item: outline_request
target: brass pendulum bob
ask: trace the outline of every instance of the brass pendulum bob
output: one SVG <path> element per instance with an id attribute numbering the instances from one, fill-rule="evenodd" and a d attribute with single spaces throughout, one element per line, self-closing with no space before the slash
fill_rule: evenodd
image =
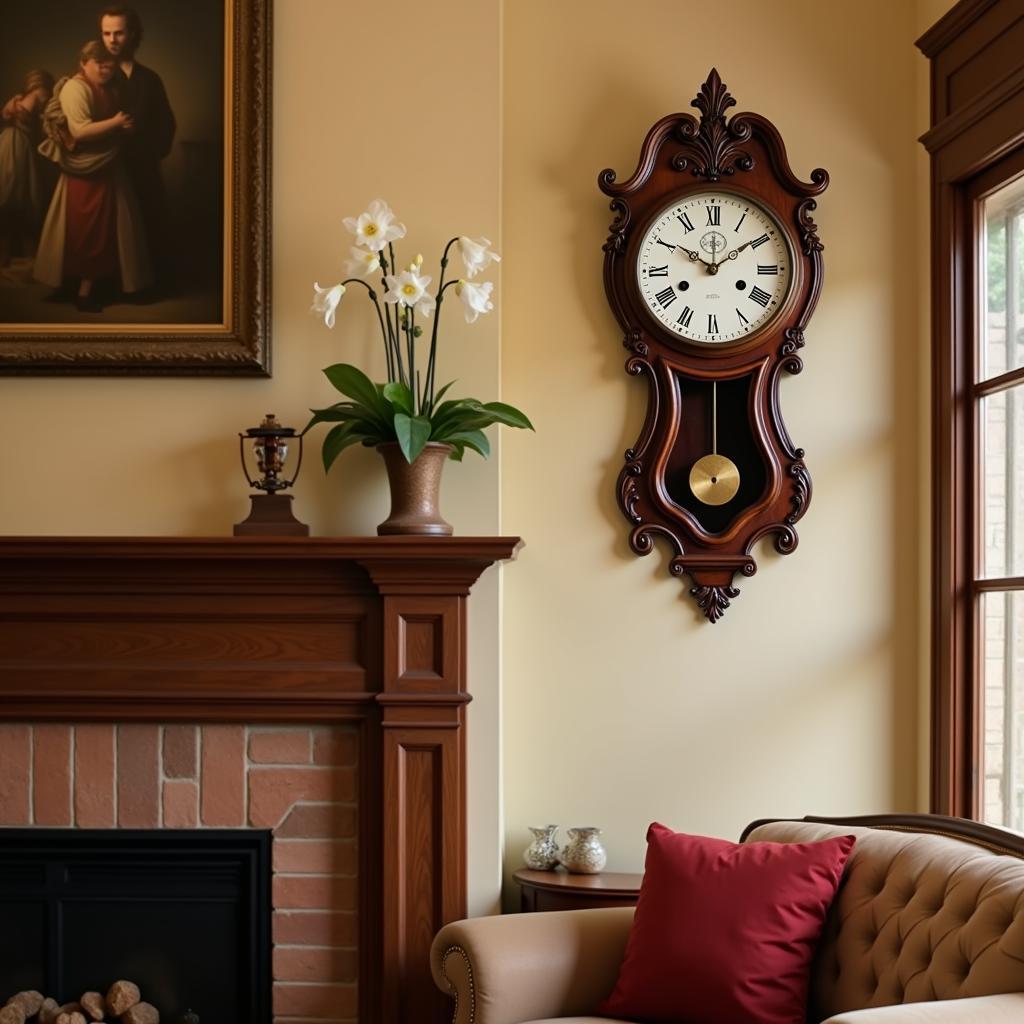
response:
<path id="1" fill-rule="evenodd" d="M 690 471 L 689 484 L 692 492 L 699 501 L 710 506 L 724 505 L 736 495 L 740 484 L 740 473 L 734 462 L 717 452 L 717 381 L 712 381 L 712 452 L 698 459 Z"/>

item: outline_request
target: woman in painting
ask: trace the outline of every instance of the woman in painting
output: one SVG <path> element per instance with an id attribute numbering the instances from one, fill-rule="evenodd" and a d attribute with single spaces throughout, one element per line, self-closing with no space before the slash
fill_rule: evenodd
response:
<path id="1" fill-rule="evenodd" d="M 46 174 L 47 168 L 36 151 L 40 138 L 40 117 L 53 89 L 53 76 L 43 70 L 32 70 L 26 76 L 23 91 L 9 99 L 0 110 L 0 268 L 6 267 L 14 256 L 32 256 L 52 189 L 52 177 Z"/>
<path id="2" fill-rule="evenodd" d="M 76 304 L 79 312 L 100 312 L 104 306 L 96 284 L 112 280 L 127 294 L 138 292 L 152 283 L 148 254 L 138 206 L 120 155 L 121 142 L 134 125 L 130 116 L 118 109 L 117 97 L 109 86 L 114 74 L 114 60 L 99 41 L 91 41 L 82 48 L 78 73 L 58 82 L 42 119 L 47 137 L 38 149 L 60 166 L 62 173 L 55 189 L 43 229 L 34 270 L 35 278 L 59 290 L 77 281 Z"/>

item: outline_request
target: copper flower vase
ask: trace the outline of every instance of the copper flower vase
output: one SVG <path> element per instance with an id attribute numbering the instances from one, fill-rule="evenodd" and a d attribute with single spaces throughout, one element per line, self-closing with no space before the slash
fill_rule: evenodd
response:
<path id="1" fill-rule="evenodd" d="M 376 528 L 379 535 L 451 535 L 454 529 L 441 515 L 439 509 L 439 495 L 443 466 L 452 450 L 452 445 L 429 442 L 411 464 L 407 462 L 397 441 L 378 445 L 377 450 L 384 458 L 389 480 L 391 496 L 391 511 L 389 517 Z"/>

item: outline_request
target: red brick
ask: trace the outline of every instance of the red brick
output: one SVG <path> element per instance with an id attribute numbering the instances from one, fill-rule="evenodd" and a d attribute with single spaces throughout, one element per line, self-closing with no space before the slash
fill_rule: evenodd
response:
<path id="1" fill-rule="evenodd" d="M 249 739 L 249 758 L 254 764 L 270 764 L 308 765 L 311 760 L 311 737 L 309 728 L 300 729 L 251 732 Z"/>
<path id="2" fill-rule="evenodd" d="M 313 731 L 313 763 L 353 767 L 357 765 L 358 755 L 358 734 L 354 729 L 347 727 L 335 727 L 331 728 L 318 728 Z"/>
<path id="3" fill-rule="evenodd" d="M 198 813 L 199 793 L 198 782 L 190 780 L 167 780 L 163 786 L 163 825 L 167 828 L 193 828 L 198 826 Z"/>
<path id="4" fill-rule="evenodd" d="M 72 825 L 71 802 L 71 768 L 72 730 L 70 725 L 38 725 L 34 727 L 33 752 L 33 786 L 34 824 L 42 826 L 68 826 Z"/>
<path id="5" fill-rule="evenodd" d="M 165 777 L 176 779 L 196 779 L 198 763 L 197 742 L 197 727 L 190 725 L 169 725 L 164 727 L 163 744 L 163 769 Z"/>
<path id="6" fill-rule="evenodd" d="M 355 910 L 356 887 L 354 878 L 310 875 L 290 875 L 276 874 L 272 881 L 272 900 L 274 909 L 320 909 Z"/>
<path id="7" fill-rule="evenodd" d="M 117 726 L 117 758 L 118 823 L 120 827 L 154 828 L 159 824 L 159 726 L 138 724 Z"/>
<path id="8" fill-rule="evenodd" d="M 113 828 L 115 823 L 114 806 L 115 756 L 115 726 L 106 724 L 75 726 L 74 812 L 76 826 L 88 828 Z"/>
<path id="9" fill-rule="evenodd" d="M 273 940 L 275 944 L 326 946 L 353 946 L 357 940 L 357 916 L 354 911 L 285 911 L 273 912 Z"/>
<path id="10" fill-rule="evenodd" d="M 240 827 L 245 825 L 245 729 L 242 725 L 203 726 L 202 738 L 201 814 L 203 824 L 209 826 Z"/>
<path id="11" fill-rule="evenodd" d="M 324 982 L 355 981 L 357 976 L 357 953 L 353 950 L 305 947 L 284 948 L 278 947 L 273 950 L 273 977 L 275 981 Z"/>
<path id="12" fill-rule="evenodd" d="M 255 827 L 275 828 L 294 804 L 301 802 L 345 802 L 354 799 L 354 773 L 349 768 L 332 768 L 254 767 L 249 770 L 249 824 Z"/>
<path id="13" fill-rule="evenodd" d="M 331 841 L 327 840 L 289 840 L 275 839 L 273 846 L 273 870 L 281 872 L 293 872 L 349 875 L 357 872 L 357 848 L 354 840 Z"/>
<path id="14" fill-rule="evenodd" d="M 276 838 L 348 838 L 356 835 L 356 811 L 353 806 L 321 803 L 296 804 L 274 832 Z"/>
<path id="15" fill-rule="evenodd" d="M 300 1017 L 310 1017 L 327 1020 L 353 1016 L 357 1011 L 356 985 L 342 983 L 313 985 L 276 982 L 273 987 L 273 1011 L 275 1018 L 283 1014 Z"/>
<path id="16" fill-rule="evenodd" d="M 0 724 L 0 825 L 30 825 L 30 812 L 31 726 L 18 724 Z"/>

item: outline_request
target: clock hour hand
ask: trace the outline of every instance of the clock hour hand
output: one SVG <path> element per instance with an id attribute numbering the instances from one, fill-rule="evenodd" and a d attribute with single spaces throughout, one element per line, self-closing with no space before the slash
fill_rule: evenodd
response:
<path id="1" fill-rule="evenodd" d="M 686 253 L 691 262 L 700 262 L 707 268 L 711 274 L 717 273 L 718 265 L 714 263 L 710 263 L 706 261 L 697 252 L 680 245 L 676 247 Z"/>

